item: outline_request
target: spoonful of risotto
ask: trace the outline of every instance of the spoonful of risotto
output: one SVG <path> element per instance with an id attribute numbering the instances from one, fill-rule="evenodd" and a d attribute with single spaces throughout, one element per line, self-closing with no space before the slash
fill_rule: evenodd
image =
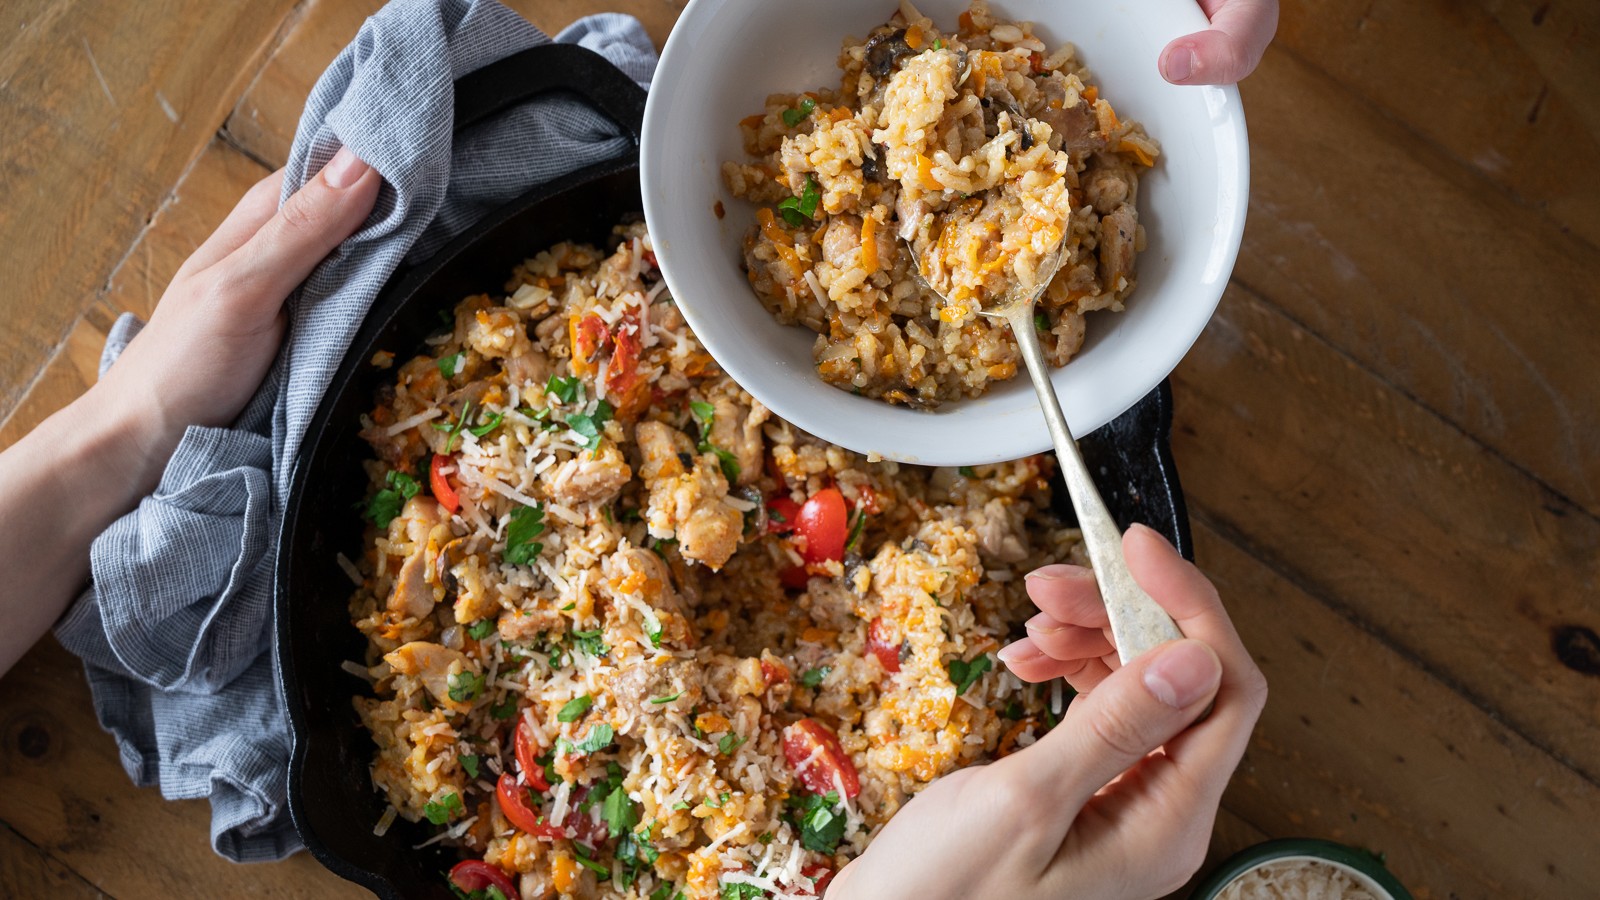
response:
<path id="1" fill-rule="evenodd" d="M 1035 326 L 1035 306 L 1066 258 L 1066 237 L 1033 231 L 1028 253 L 1007 254 L 1003 243 L 985 239 L 1020 222 L 1026 230 L 1035 223 L 1003 190 L 987 201 L 969 198 L 943 215 L 928 214 L 906 241 L 915 274 L 958 315 L 978 314 L 1007 321 L 1029 373 L 1048 426 L 1106 608 L 1120 658 L 1125 663 L 1162 642 L 1183 637 L 1174 621 L 1133 579 L 1123 554 L 1121 533 L 1094 484 L 1062 411 Z"/>

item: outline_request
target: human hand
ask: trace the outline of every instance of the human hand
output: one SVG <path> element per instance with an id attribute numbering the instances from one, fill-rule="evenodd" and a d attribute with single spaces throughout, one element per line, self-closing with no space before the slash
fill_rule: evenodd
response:
<path id="1" fill-rule="evenodd" d="M 1184 884 L 1203 860 L 1219 801 L 1266 699 L 1266 682 L 1241 643 L 1211 583 L 1156 533 L 1137 525 L 1124 536 L 1124 549 L 1135 580 L 1172 615 L 1188 638 L 1155 648 L 1127 665 L 1118 667 L 1103 606 L 1089 570 L 1073 566 L 1047 566 L 1029 576 L 1026 587 L 1042 612 L 1028 623 L 1029 636 L 1001 651 L 1001 658 L 1020 679 L 1035 682 L 1065 675 L 1081 691 L 1057 726 L 1036 744 L 986 766 L 960 770 L 927 787 L 890 821 L 862 856 L 843 869 L 827 890 L 827 900 L 998 897 L 1025 900 L 1068 897 L 1145 898 L 1164 894 Z M 1191 725 L 1213 699 L 1216 704 L 1206 721 Z"/>
<path id="2" fill-rule="evenodd" d="M 126 447 L 135 453 L 124 457 L 126 484 L 142 494 L 151 489 L 187 426 L 222 426 L 232 421 L 255 392 L 277 352 L 287 323 L 283 305 L 292 290 L 341 242 L 365 221 L 376 199 L 382 177 L 347 149 L 343 149 L 279 209 L 283 171 L 275 172 L 252 187 L 213 234 L 181 266 L 161 298 L 149 322 L 81 404 L 104 412 L 123 425 Z"/>
<path id="3" fill-rule="evenodd" d="M 1199 0 L 1199 4 L 1211 22 L 1209 29 L 1176 39 L 1168 44 L 1160 56 L 1159 66 L 1164 78 L 1175 84 L 1230 84 L 1240 81 L 1254 70 L 1275 33 L 1278 19 L 1278 0 Z"/>

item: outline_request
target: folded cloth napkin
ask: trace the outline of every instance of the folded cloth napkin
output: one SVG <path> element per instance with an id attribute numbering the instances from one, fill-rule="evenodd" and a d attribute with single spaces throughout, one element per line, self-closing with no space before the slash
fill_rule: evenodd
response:
<path id="1" fill-rule="evenodd" d="M 125 768 L 138 785 L 158 784 L 167 799 L 209 797 L 213 808 L 211 839 L 216 852 L 233 861 L 279 860 L 301 848 L 285 807 L 289 738 L 270 648 L 275 540 L 295 458 L 305 429 L 355 331 L 376 295 L 400 263 L 434 252 L 487 211 L 540 183 L 624 152 L 630 141 L 612 122 L 574 100 L 557 96 L 531 102 L 453 136 L 453 81 L 470 71 L 550 38 L 496 0 L 395 0 L 369 19 L 311 92 L 292 149 L 283 188 L 285 199 L 316 174 L 343 144 L 376 168 L 386 183 L 368 222 L 316 269 L 291 300 L 289 337 L 262 387 L 232 428 L 189 428 L 153 494 L 99 537 L 91 548 L 92 585 L 56 627 L 59 640 L 84 660 L 100 724 L 115 736 Z M 654 74 L 655 52 L 641 25 L 631 17 L 607 13 L 582 19 L 556 37 L 598 51 L 642 85 Z M 112 332 L 100 365 L 103 373 L 138 330 L 139 321 L 125 316 Z"/>

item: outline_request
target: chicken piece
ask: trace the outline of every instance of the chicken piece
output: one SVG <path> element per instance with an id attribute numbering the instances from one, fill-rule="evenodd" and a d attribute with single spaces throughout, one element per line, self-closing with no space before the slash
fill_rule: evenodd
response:
<path id="1" fill-rule="evenodd" d="M 1026 559 L 1028 552 L 1023 513 L 1021 508 L 1007 498 L 993 498 L 986 503 L 981 511 L 971 516 L 974 530 L 978 537 L 980 552 L 986 556 L 1003 563 L 1016 563 Z"/>
<path id="2" fill-rule="evenodd" d="M 1092 106 L 1079 97 L 1073 106 L 1066 106 L 1066 88 L 1057 77 L 1040 80 L 1040 96 L 1044 102 L 1034 116 L 1051 127 L 1053 136 L 1060 138 L 1060 149 L 1070 154 L 1083 154 L 1105 149 L 1106 136 L 1100 132 L 1098 118 Z"/>
<path id="3" fill-rule="evenodd" d="M 741 399 L 726 397 L 717 399 L 714 403 L 715 412 L 711 430 L 711 441 L 713 445 L 734 455 L 739 467 L 736 484 L 745 485 L 754 483 L 761 477 L 764 463 L 764 446 L 762 426 L 770 417 L 770 412 L 758 401 L 748 397 L 748 404 L 741 401 L 748 396 L 740 390 Z"/>
<path id="4" fill-rule="evenodd" d="M 611 683 L 614 701 L 626 717 L 618 731 L 624 735 L 634 733 L 649 719 L 673 712 L 685 714 L 704 701 L 704 679 L 698 662 L 662 656 L 651 659 L 637 659 L 621 667 Z"/>
<path id="5" fill-rule="evenodd" d="M 526 348 L 508 357 L 505 364 L 505 369 L 509 383 L 526 388 L 529 384 L 541 389 L 547 382 L 552 372 L 552 366 L 547 356 L 540 350 L 532 346 L 531 341 Z"/>
<path id="6" fill-rule="evenodd" d="M 1099 154 L 1092 158 L 1082 177 L 1084 196 L 1097 213 L 1103 216 L 1108 214 L 1124 203 L 1132 201 L 1135 175 L 1130 165 L 1114 154 Z"/>
<path id="7" fill-rule="evenodd" d="M 477 678 L 480 673 L 464 653 L 430 642 L 414 641 L 403 645 L 383 657 L 397 675 L 416 677 L 433 698 L 436 704 L 456 712 L 465 712 L 471 709 L 472 703 L 467 691 L 457 690 L 462 700 L 453 699 L 450 695 L 452 683 L 459 688 L 466 683 L 462 677 Z"/>
<path id="8" fill-rule="evenodd" d="M 430 614 L 435 605 L 444 598 L 444 591 L 430 576 L 430 536 L 442 523 L 442 508 L 430 497 L 418 495 L 407 501 L 400 514 L 390 524 L 390 540 L 397 542 L 402 536 L 412 547 L 398 571 L 386 603 L 386 608 L 394 613 L 419 619 Z"/>
<path id="9" fill-rule="evenodd" d="M 1101 219 L 1100 228 L 1099 258 L 1102 282 L 1107 293 L 1119 289 L 1119 279 L 1130 277 L 1133 271 L 1136 253 L 1137 223 L 1136 212 L 1131 204 L 1123 204 Z"/>
<path id="10" fill-rule="evenodd" d="M 550 609 L 524 609 L 518 608 L 502 613 L 497 621 L 498 631 L 504 639 L 513 641 L 534 639 L 541 634 L 563 630 L 568 620 L 558 611 Z"/>
<path id="11" fill-rule="evenodd" d="M 825 231 L 822 242 L 823 257 L 825 261 L 843 270 L 853 269 L 860 264 L 861 237 L 860 226 L 853 221 L 853 217 L 840 216 L 830 219 Z"/>
<path id="12" fill-rule="evenodd" d="M 721 568 L 736 550 L 743 531 L 743 515 L 724 502 L 729 487 L 717 456 L 709 452 L 696 457 L 690 454 L 694 446 L 686 435 L 658 421 L 641 422 L 635 433 L 642 457 L 640 475 L 650 492 L 645 516 L 650 534 L 657 539 L 676 538 L 682 556 L 704 563 L 714 570 Z"/>
<path id="13" fill-rule="evenodd" d="M 596 453 L 580 453 L 560 465 L 551 468 L 541 475 L 541 480 L 552 498 L 565 505 L 580 505 L 586 503 L 604 503 L 614 499 L 633 475 L 619 448 L 608 442 Z"/>
<path id="14" fill-rule="evenodd" d="M 637 595 L 658 612 L 686 615 L 687 609 L 675 589 L 665 562 L 654 552 L 640 548 L 627 546 L 625 541 L 623 546 L 603 559 L 600 567 L 605 580 L 601 582 L 602 590 L 611 595 Z"/>

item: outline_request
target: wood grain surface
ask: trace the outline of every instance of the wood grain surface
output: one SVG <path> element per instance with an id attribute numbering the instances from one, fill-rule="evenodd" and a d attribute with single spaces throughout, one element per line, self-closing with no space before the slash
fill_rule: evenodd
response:
<path id="1" fill-rule="evenodd" d="M 1600 6 L 1584 0 L 1285 0 L 1279 38 L 1243 91 L 1251 128 L 1253 175 L 1249 222 L 1239 264 L 1216 318 L 1175 375 L 1175 449 L 1196 528 L 1197 550 L 1273 688 L 1269 704 L 1217 819 L 1209 863 L 1268 837 L 1323 837 L 1379 852 L 1418 898 L 1592 898 L 1600 878 L 1600 356 Z M 252 183 L 284 162 L 305 95 L 376 1 L 15 0 L 0 9 L 0 267 L 0 447 L 10 443 L 92 384 L 105 331 L 122 311 L 148 316 L 175 268 Z M 47 638 L 0 682 L 0 896 L 152 898 L 204 893 L 264 897 L 361 896 L 304 855 L 273 865 L 230 866 L 210 852 L 208 806 L 131 787 L 110 739 L 97 726 L 78 663 Z M 674 0 L 517 0 L 510 5 L 550 32 L 591 11 L 637 14 L 660 45 L 683 4 Z"/>

